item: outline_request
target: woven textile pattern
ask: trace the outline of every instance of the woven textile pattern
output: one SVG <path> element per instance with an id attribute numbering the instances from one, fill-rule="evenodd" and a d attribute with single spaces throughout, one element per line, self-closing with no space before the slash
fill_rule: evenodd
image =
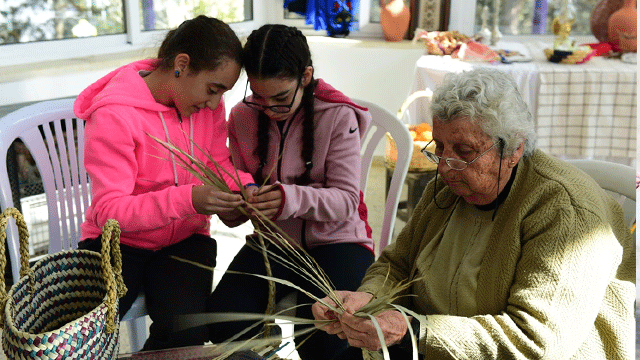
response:
<path id="1" fill-rule="evenodd" d="M 118 327 L 110 334 L 106 333 L 107 313 L 106 298 L 107 286 L 104 280 L 100 254 L 83 250 L 63 251 L 46 257 L 34 265 L 34 283 L 33 292 L 27 276 L 23 278 L 11 288 L 5 311 L 5 322 L 2 342 L 5 354 L 11 359 L 111 359 L 118 355 Z"/>
<path id="2" fill-rule="evenodd" d="M 542 67 L 540 71 L 540 83 L 537 130 L 539 147 L 556 156 L 607 158 L 634 158 L 636 150 L 637 106 L 637 76 L 636 72 L 594 71 L 578 71 L 574 68 Z"/>

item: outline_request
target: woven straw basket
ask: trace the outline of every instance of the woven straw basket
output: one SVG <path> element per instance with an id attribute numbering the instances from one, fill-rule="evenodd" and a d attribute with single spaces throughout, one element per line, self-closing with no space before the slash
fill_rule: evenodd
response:
<path id="1" fill-rule="evenodd" d="M 549 61 L 564 64 L 580 64 L 588 61 L 593 54 L 593 50 L 579 50 L 568 52 L 570 51 L 560 51 L 547 48 L 544 51 L 545 55 Z"/>
<path id="2" fill-rule="evenodd" d="M 119 247 L 120 228 L 115 220 L 109 220 L 103 229 L 102 244 L 102 254 L 85 250 L 67 250 L 47 255 L 30 268 L 28 250 L 28 232 L 23 217 L 17 209 L 9 208 L 0 217 L 0 305 L 5 310 L 0 320 L 3 324 L 2 348 L 9 359 L 114 359 L 118 356 L 118 340 L 119 330 L 118 299 L 126 292 L 121 275 L 121 255 Z M 20 280 L 6 293 L 4 281 L 4 271 L 6 263 L 5 248 L 7 222 L 13 216 L 19 229 L 21 265 Z M 110 265 L 113 254 L 115 266 Z"/>

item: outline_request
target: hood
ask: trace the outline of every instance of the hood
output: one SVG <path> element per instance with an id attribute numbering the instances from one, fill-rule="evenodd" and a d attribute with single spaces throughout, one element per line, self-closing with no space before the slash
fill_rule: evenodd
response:
<path id="1" fill-rule="evenodd" d="M 80 118 L 88 120 L 96 109 L 112 104 L 128 106 L 154 111 L 164 112 L 171 109 L 167 106 L 157 103 L 153 97 L 148 87 L 139 73 L 139 71 L 152 71 L 157 68 L 158 59 L 148 59 L 135 62 L 121 67 L 112 71 L 92 84 L 80 93 L 74 104 L 74 112 Z"/>
<path id="2" fill-rule="evenodd" d="M 368 108 L 355 104 L 350 98 L 321 79 L 318 79 L 314 95 L 317 99 L 321 100 L 325 103 L 316 105 L 316 110 L 321 110 L 336 106 L 348 105 L 355 110 L 358 120 L 360 137 L 363 138 L 371 122 L 371 115 L 368 110 Z"/>

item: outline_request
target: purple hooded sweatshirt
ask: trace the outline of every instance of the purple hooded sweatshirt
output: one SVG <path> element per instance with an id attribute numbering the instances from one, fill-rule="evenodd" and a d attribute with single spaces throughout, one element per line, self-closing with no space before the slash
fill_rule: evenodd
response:
<path id="1" fill-rule="evenodd" d="M 361 139 L 371 122 L 371 115 L 368 110 L 355 104 L 347 97 L 319 78 L 315 91 L 314 140 L 313 167 L 311 171 L 311 183 L 304 186 L 295 185 L 295 179 L 305 171 L 305 165 L 301 153 L 304 110 L 302 109 L 284 124 L 286 135 L 283 139 L 277 124 L 271 120 L 269 127 L 269 153 L 266 164 L 263 168 L 263 175 L 266 179 L 273 168 L 274 170 L 268 182 L 280 184 L 284 197 L 282 206 L 275 218 L 275 223 L 299 243 L 310 248 L 320 245 L 338 243 L 356 243 L 373 250 L 373 244 L 366 218 L 366 208 L 362 202 L 360 184 L 360 169 L 361 165 L 360 148 Z M 257 111 L 240 102 L 232 109 L 229 120 L 229 145 L 234 163 L 238 169 L 254 174 L 258 168 L 259 158 L 253 154 L 257 143 Z"/>

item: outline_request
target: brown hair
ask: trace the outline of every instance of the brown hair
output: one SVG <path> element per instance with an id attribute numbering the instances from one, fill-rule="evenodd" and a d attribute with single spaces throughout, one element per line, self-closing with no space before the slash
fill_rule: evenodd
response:
<path id="1" fill-rule="evenodd" d="M 295 79 L 300 82 L 307 66 L 312 66 L 311 54 L 306 38 L 297 28 L 278 24 L 267 24 L 252 32 L 248 38 L 243 50 L 243 62 L 247 74 L 252 77 L 263 78 Z M 299 185 L 305 185 L 311 183 L 310 174 L 313 165 L 312 160 L 314 149 L 314 94 L 316 83 L 312 76 L 311 82 L 304 88 L 301 102 L 304 113 L 303 132 L 303 143 L 301 153 L 305 166 L 305 171 L 294 182 Z M 264 112 L 260 112 L 258 116 L 258 143 L 253 153 L 259 158 L 259 168 L 254 177 L 258 183 L 262 183 L 264 178 L 262 171 L 265 165 L 268 151 L 269 137 L 268 129 L 270 120 Z"/>
<path id="2" fill-rule="evenodd" d="M 196 74 L 202 70 L 214 70 L 227 58 L 242 66 L 242 46 L 235 32 L 223 21 L 200 14 L 198 17 L 184 21 L 179 27 L 168 32 L 159 49 L 157 57 L 160 61 L 159 69 L 169 69 L 173 66 L 175 58 L 178 54 L 184 53 L 190 56 L 189 68 Z"/>

